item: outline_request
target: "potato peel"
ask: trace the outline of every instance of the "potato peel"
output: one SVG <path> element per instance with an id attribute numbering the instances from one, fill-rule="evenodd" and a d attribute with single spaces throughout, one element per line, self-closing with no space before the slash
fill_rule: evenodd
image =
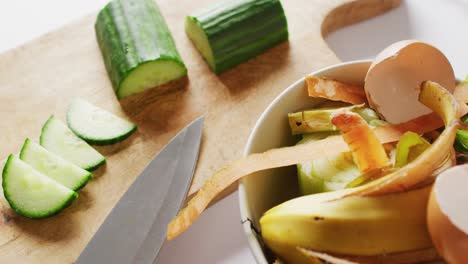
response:
<path id="1" fill-rule="evenodd" d="M 335 101 L 341 101 L 353 104 L 360 104 L 367 103 L 367 98 L 363 88 L 361 87 L 347 84 L 334 80 L 325 77 L 313 76 L 308 76 L 305 78 L 306 82 L 309 96 L 312 97 L 318 97 L 327 99 Z"/>
<path id="2" fill-rule="evenodd" d="M 363 118 L 357 114 L 349 111 L 343 111 L 334 115 L 331 121 L 342 133 L 345 141 L 351 150 L 354 159 L 361 173 L 364 174 L 389 166 L 390 162 L 383 146 L 374 132 Z"/>
<path id="3" fill-rule="evenodd" d="M 408 190 L 431 177 L 432 173 L 439 168 L 441 164 L 445 161 L 453 148 L 456 132 L 460 125 L 460 115 L 459 106 L 453 95 L 437 83 L 429 81 L 425 81 L 422 85 L 419 100 L 439 115 L 443 120 L 446 126 L 444 130 L 433 144 L 415 160 L 398 170 L 385 176 L 356 188 L 351 192 L 346 194 L 345 197 L 359 195 L 363 196 L 380 195 Z"/>
<path id="4" fill-rule="evenodd" d="M 377 256 L 337 256 L 325 253 L 317 252 L 306 248 L 298 247 L 298 251 L 311 261 L 309 263 L 321 263 L 344 264 L 354 264 L 359 263 L 364 264 L 369 263 L 391 264 L 408 263 L 415 263 L 428 262 L 433 261 L 440 260 L 440 257 L 437 252 L 434 248 L 429 248 L 412 251 L 403 252 Z"/>

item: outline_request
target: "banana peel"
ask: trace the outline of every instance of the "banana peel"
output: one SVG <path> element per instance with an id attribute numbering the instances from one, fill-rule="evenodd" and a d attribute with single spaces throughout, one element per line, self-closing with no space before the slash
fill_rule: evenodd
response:
<path id="1" fill-rule="evenodd" d="M 302 254 L 296 251 L 295 247 L 301 247 L 327 253 L 351 256 L 369 256 L 373 257 L 393 253 L 398 253 L 423 249 L 433 247 L 426 225 L 426 209 L 431 187 L 430 185 L 425 187 L 405 192 L 370 197 L 356 196 L 342 198 L 350 189 L 299 197 L 285 202 L 267 211 L 260 220 L 262 238 L 271 250 L 287 263 L 308 263 Z"/>

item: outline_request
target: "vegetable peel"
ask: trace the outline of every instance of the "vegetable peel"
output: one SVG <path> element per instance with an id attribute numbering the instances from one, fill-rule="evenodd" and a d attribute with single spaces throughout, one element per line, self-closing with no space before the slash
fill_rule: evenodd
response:
<path id="1" fill-rule="evenodd" d="M 357 114 L 347 111 L 343 111 L 336 114 L 332 117 L 332 122 L 343 134 L 343 138 L 351 150 L 354 159 L 358 167 L 363 174 L 389 166 L 390 163 L 384 148 L 374 132 L 365 121 L 364 119 Z"/>
<path id="2" fill-rule="evenodd" d="M 466 155 L 467 153 L 468 155 L 468 130 L 458 130 L 456 133 L 456 141 L 454 145 L 454 146 L 457 151 L 458 152 Z"/>
<path id="3" fill-rule="evenodd" d="M 290 127 L 293 135 L 307 133 L 329 131 L 335 131 L 336 127 L 331 123 L 331 119 L 333 114 L 344 109 L 351 111 L 357 108 L 364 107 L 364 103 L 360 105 L 354 105 L 342 108 L 326 108 L 322 109 L 320 108 L 316 109 L 297 112 L 288 114 L 288 118 Z"/>
<path id="4" fill-rule="evenodd" d="M 327 99 L 335 101 L 341 101 L 353 104 L 360 104 L 367 103 L 367 98 L 363 88 L 358 86 L 347 84 L 334 80 L 325 77 L 313 76 L 307 76 L 305 79 L 307 85 L 308 93 L 310 97 L 318 97 Z"/>
<path id="5" fill-rule="evenodd" d="M 397 145 L 395 163 L 395 167 L 399 168 L 404 166 L 415 159 L 425 150 L 430 147 L 430 143 L 420 136 L 414 132 L 408 131 L 401 137 Z"/>

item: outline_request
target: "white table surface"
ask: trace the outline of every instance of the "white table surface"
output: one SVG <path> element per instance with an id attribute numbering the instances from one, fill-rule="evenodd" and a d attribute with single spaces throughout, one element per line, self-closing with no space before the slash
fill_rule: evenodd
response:
<path id="1" fill-rule="evenodd" d="M 444 52 L 451 62 L 457 76 L 463 78 L 468 74 L 468 34 L 465 29 L 468 24 L 468 0 L 403 0 L 401 6 L 395 10 L 376 18 L 346 28 L 333 33 L 326 39 L 342 60 L 350 60 L 374 57 L 382 49 L 393 42 L 403 39 L 418 39 L 434 44 Z M 160 255 L 160 263 L 176 264 L 185 263 L 255 263 L 254 259 L 250 252 L 240 224 L 240 218 L 237 193 L 234 193 L 205 212 L 188 231 L 173 241 L 166 243 L 163 248 Z M 102 7 L 108 1 L 104 0 L 0 0 L 0 52 L 5 51 L 81 17 Z"/>

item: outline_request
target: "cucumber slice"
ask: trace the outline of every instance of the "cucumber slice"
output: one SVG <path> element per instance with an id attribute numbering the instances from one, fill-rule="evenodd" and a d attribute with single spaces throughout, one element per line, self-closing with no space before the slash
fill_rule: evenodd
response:
<path id="1" fill-rule="evenodd" d="M 286 18 L 281 4 L 279 0 L 225 0 L 186 18 L 185 29 L 188 36 L 202 55 L 214 72 L 219 74 L 247 60 L 288 39 L 288 31 Z"/>
<path id="2" fill-rule="evenodd" d="M 12 155 L 10 155 L 4 168 L 2 176 L 3 181 L 2 183 L 4 195 L 11 207 L 19 214 L 31 218 L 44 218 L 58 213 L 72 203 L 72 201 L 78 197 L 77 193 L 37 171 L 31 166 Z"/>
<path id="3" fill-rule="evenodd" d="M 113 0 L 99 12 L 95 25 L 97 39 L 104 61 L 109 76 L 116 94 L 119 99 L 141 92 L 150 88 L 156 87 L 173 80 L 186 76 L 187 70 L 178 52 L 168 27 L 154 0 Z"/>
<path id="4" fill-rule="evenodd" d="M 105 157 L 98 152 L 84 141 L 75 135 L 64 123 L 52 116 L 51 116 L 43 126 L 39 144 L 48 150 L 86 170 L 91 171 L 105 163 Z"/>
<path id="5" fill-rule="evenodd" d="M 129 137 L 132 133 L 136 131 L 136 125 L 130 122 L 120 118 L 107 111 L 95 106 L 88 102 L 82 99 L 77 98 L 73 100 L 68 109 L 67 116 L 67 122 L 70 129 L 78 136 L 89 143 L 97 145 L 107 145 L 119 142 Z"/>
<path id="6" fill-rule="evenodd" d="M 92 177 L 91 173 L 60 157 L 28 139 L 26 139 L 20 153 L 20 159 L 28 164 L 41 173 L 49 177 L 67 187 L 75 191 L 80 189 L 86 185 L 86 184 Z"/>

